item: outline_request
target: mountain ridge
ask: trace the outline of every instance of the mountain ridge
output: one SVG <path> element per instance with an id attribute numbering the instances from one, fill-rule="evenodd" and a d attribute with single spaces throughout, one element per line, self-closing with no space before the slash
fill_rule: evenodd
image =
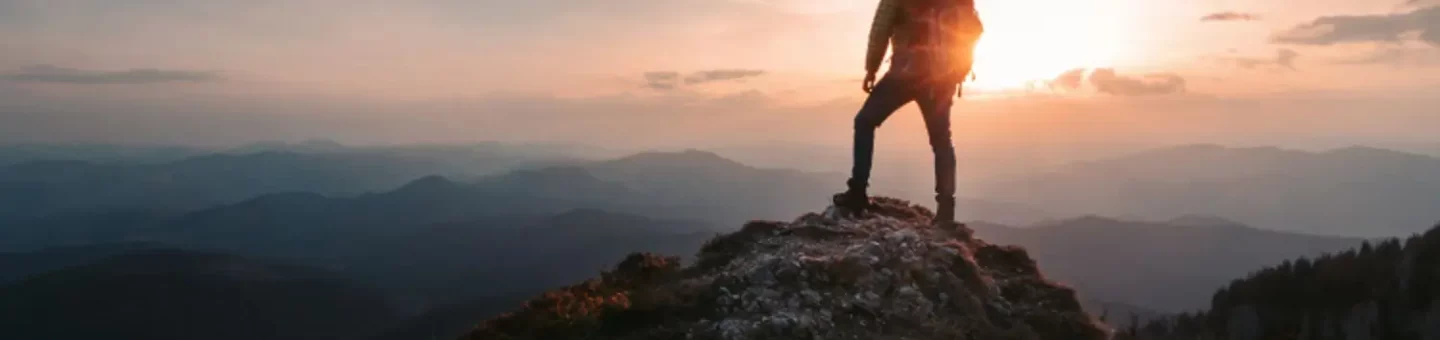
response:
<path id="1" fill-rule="evenodd" d="M 1114 158 L 1076 163 L 1044 172 L 983 181 L 973 189 L 987 199 L 1025 204 L 1064 215 L 1089 214 L 1138 217 L 1152 220 L 1192 214 L 1220 216 L 1245 224 L 1276 230 L 1358 237 L 1390 237 L 1415 232 L 1414 227 L 1440 220 L 1434 206 L 1435 193 L 1440 191 L 1440 158 L 1377 148 L 1356 147 L 1314 152 L 1272 148 L 1233 148 L 1211 145 L 1199 145 L 1152 150 Z"/>

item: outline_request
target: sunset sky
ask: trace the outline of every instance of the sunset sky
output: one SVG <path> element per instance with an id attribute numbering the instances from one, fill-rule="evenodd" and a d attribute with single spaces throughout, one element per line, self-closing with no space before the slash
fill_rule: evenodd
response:
<path id="1" fill-rule="evenodd" d="M 865 36 L 876 0 L 422 0 L 400 1 L 312 0 L 0 0 L 0 120 L 0 142 L 71 141 L 237 143 L 255 139 L 332 138 L 358 142 L 465 141 L 492 139 L 554 140 L 643 145 L 674 143 L 730 143 L 719 136 L 748 131 L 779 139 L 842 141 L 860 99 Z M 1367 0 L 977 0 L 988 31 L 980 47 L 974 96 L 956 106 L 956 124 L 969 124 L 969 142 L 1018 134 L 1043 135 L 1057 142 L 1119 135 L 1158 142 L 1308 143 L 1425 142 L 1440 131 L 1440 0 Z M 911 131 L 918 119 L 902 118 L 899 131 Z"/>

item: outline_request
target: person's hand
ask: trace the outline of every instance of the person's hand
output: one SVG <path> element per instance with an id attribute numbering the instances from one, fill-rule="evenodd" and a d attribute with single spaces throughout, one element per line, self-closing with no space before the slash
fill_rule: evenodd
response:
<path id="1" fill-rule="evenodd" d="M 866 74 L 862 84 L 862 90 L 867 93 L 871 93 L 874 88 L 876 81 L 876 77 L 875 73 L 871 72 Z"/>

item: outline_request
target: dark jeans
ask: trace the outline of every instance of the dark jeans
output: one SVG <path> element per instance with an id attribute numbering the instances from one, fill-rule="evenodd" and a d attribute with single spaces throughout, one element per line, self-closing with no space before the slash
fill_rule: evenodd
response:
<path id="1" fill-rule="evenodd" d="M 924 120 L 933 152 L 936 181 L 935 189 L 937 200 L 944 202 L 953 200 L 956 188 L 956 158 L 951 139 L 950 122 L 950 111 L 956 91 L 956 84 L 930 84 L 901 75 L 891 73 L 884 76 L 875 86 L 855 119 L 852 174 L 848 184 L 851 190 L 865 190 L 870 177 L 873 159 L 875 131 L 890 115 L 909 102 L 914 101 L 918 104 Z"/>

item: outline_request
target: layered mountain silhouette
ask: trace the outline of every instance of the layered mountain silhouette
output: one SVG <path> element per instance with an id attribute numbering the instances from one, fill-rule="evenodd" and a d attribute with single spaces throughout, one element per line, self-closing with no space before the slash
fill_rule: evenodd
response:
<path id="1" fill-rule="evenodd" d="M 335 197 L 306 193 L 275 194 L 177 216 L 142 211 L 54 216 L 37 224 L 9 229 L 3 242 L 79 245 L 109 242 L 145 241 L 248 255 L 282 257 L 358 275 L 381 286 L 429 297 L 460 298 L 527 292 L 572 281 L 602 268 L 606 261 L 523 262 L 512 267 L 488 266 L 480 255 L 505 257 L 540 253 L 557 248 L 533 246 L 550 242 L 565 243 L 567 233 L 557 232 L 534 238 L 513 233 L 521 227 L 539 225 L 554 215 L 589 211 L 630 217 L 595 218 L 596 224 L 664 231 L 634 236 L 635 242 L 618 242 L 581 258 L 646 250 L 672 254 L 690 254 L 707 233 L 747 216 L 773 216 L 810 207 L 830 187 L 799 172 L 750 168 L 706 152 L 651 153 L 591 165 L 528 169 L 463 183 L 435 175 L 415 180 L 395 190 L 351 197 Z M 1148 223 L 1098 218 L 1066 220 L 1024 228 L 1011 228 L 983 223 L 971 224 L 992 242 L 1023 245 L 1047 265 L 1046 271 L 1079 289 L 1087 302 L 1121 303 L 1169 312 L 1204 307 L 1206 293 L 1216 285 L 1282 259 L 1341 249 L 1361 240 L 1265 232 L 1221 219 L 1193 216 L 1165 223 Z M 466 281 L 488 275 L 504 275 L 512 280 L 492 280 L 483 286 Z M 590 233 L 573 233 L 575 241 L 605 233 L 603 226 Z M 688 221 L 679 218 L 709 216 L 708 220 Z M 648 223 L 625 221 L 643 215 Z M 684 169 L 718 169 L 715 174 Z M 407 281 L 389 279 L 398 275 L 414 277 Z"/>
<path id="2" fill-rule="evenodd" d="M 29 162 L 65 160 L 82 160 L 95 162 L 136 164 L 169 162 L 214 152 L 201 148 L 178 146 L 143 146 L 83 143 L 72 144 L 22 144 L 0 145 L 0 167 Z"/>
<path id="3" fill-rule="evenodd" d="M 367 336 L 397 322 L 400 316 L 392 304 L 377 292 L 346 283 L 327 273 L 313 269 L 257 261 L 225 255 L 159 249 L 136 251 L 105 258 L 97 262 L 39 275 L 0 287 L 0 338 L 20 340 L 112 339 L 350 339 Z"/>
<path id="4" fill-rule="evenodd" d="M 463 298 L 506 296 L 521 293 L 532 293 L 578 280 L 606 268 L 611 259 L 635 251 L 675 255 L 689 254 L 715 233 L 704 231 L 708 226 L 691 222 L 659 220 L 596 210 L 576 210 L 556 215 L 534 218 L 505 218 L 438 224 L 376 235 L 339 248 L 329 258 L 308 258 L 314 262 L 340 268 L 360 280 L 393 291 L 414 293 L 445 305 Z"/>
<path id="5" fill-rule="evenodd" d="M 43 217 L 51 214 L 135 209 L 180 212 L 237 202 L 264 194 L 283 192 L 312 192 L 330 195 L 352 195 L 366 192 L 391 190 L 411 180 L 429 175 L 476 176 L 570 160 L 567 156 L 551 153 L 531 154 L 496 145 L 469 146 L 402 147 L 368 149 L 336 148 L 282 148 L 277 150 L 261 149 L 253 153 L 215 153 L 156 163 L 106 162 L 69 159 L 29 161 L 0 167 L 0 196 L 0 203 L 24 204 L 0 209 L 0 221 L 13 221 Z"/>
<path id="6" fill-rule="evenodd" d="M 68 247 L 61 247 L 46 249 L 41 251 L 25 253 L 0 253 L 0 285 L 8 284 L 30 276 L 87 264 L 100 259 L 140 250 L 161 249 L 165 247 L 161 244 L 149 243 L 115 243 Z"/>
<path id="7" fill-rule="evenodd" d="M 790 222 L 751 222 L 739 231 L 707 242 L 694 265 L 682 266 L 677 258 L 634 253 L 600 277 L 547 293 L 526 303 L 522 309 L 485 321 L 464 339 L 849 339 L 950 338 L 1003 339 L 1104 339 L 1109 334 L 1081 309 L 1073 291 L 1045 279 L 1022 248 L 991 245 L 975 238 L 963 226 L 931 227 L 929 211 L 899 200 L 881 199 L 874 213 L 858 219 L 838 218 L 833 209 L 825 214 L 808 214 Z"/>
<path id="8" fill-rule="evenodd" d="M 1022 203 L 1070 215 L 1089 214 L 1137 217 L 1156 220 L 1191 214 L 1217 215 L 1269 229 L 1311 233 L 1370 237 L 1407 235 L 1440 219 L 1440 210 L 1436 210 L 1435 198 L 1440 189 L 1440 158 L 1367 147 L 1353 147 L 1318 153 L 1270 148 L 1232 148 L 1204 145 L 1157 150 L 1114 159 L 1082 163 L 1038 175 L 1025 175 L 1012 180 L 996 180 L 976 188 L 987 198 Z"/>
<path id="9" fill-rule="evenodd" d="M 387 224 L 399 219 L 406 224 L 452 222 L 499 213 L 510 214 L 555 213 L 577 208 L 593 208 L 663 218 L 691 219 L 725 225 L 739 224 L 743 219 L 791 215 L 804 209 L 800 203 L 824 196 L 832 186 L 802 172 L 750 168 L 704 152 L 692 151 L 680 153 L 651 153 L 610 161 L 569 166 L 526 169 L 462 182 L 432 175 L 410 181 L 390 191 L 357 195 L 337 195 L 316 187 L 344 180 L 331 178 L 311 184 L 306 176 L 282 178 L 305 184 L 268 186 L 237 180 L 232 184 L 246 193 L 231 193 L 236 197 L 251 193 L 255 196 L 228 204 L 214 204 L 225 199 L 202 198 L 165 189 L 173 185 L 177 191 L 214 193 L 209 182 L 225 182 L 236 177 L 247 179 L 257 177 L 206 170 L 194 179 L 208 184 L 164 183 L 153 186 L 146 180 L 128 182 L 104 172 L 62 176 L 65 170 L 33 169 L 44 164 L 30 164 L 6 168 L 13 173 L 0 173 L 0 187 L 14 187 L 0 193 L 0 201 L 16 203 L 0 208 L 13 213 L 11 227 L 0 231 L 0 249 L 30 250 L 51 246 L 94 243 L 129 235 L 135 224 L 154 225 L 153 221 L 124 222 L 168 216 L 193 230 L 212 228 L 213 220 L 265 219 L 262 228 L 291 230 L 322 229 L 335 224 L 358 225 Z M 244 156 L 213 156 L 219 159 L 245 159 L 273 157 L 311 159 L 312 155 L 290 154 L 260 154 Z M 256 163 L 246 168 L 281 169 L 266 171 L 283 172 L 295 166 Z M 32 177 L 50 177 L 72 189 L 56 190 L 44 180 L 26 180 Z M 370 166 L 340 163 L 321 167 L 327 169 L 364 169 Z M 114 220 L 119 228 L 97 229 L 96 220 Z M 199 211 L 182 214 L 175 210 L 189 206 Z M 358 185 L 336 185 L 357 190 L 374 186 Z M 66 207 L 87 207 L 64 213 Z M 124 194 L 109 195 L 111 188 Z M 321 170 L 315 176 L 330 177 Z M 112 205 L 98 201 L 124 202 Z M 18 219 L 23 214 L 35 219 Z M 82 165 L 86 168 L 108 166 Z"/>
<path id="10" fill-rule="evenodd" d="M 0 221 L 0 260 L 0 284 L 83 268 L 137 249 L 168 247 L 272 259 L 323 269 L 351 283 L 373 286 L 396 301 L 396 308 L 407 320 L 361 336 L 454 338 L 477 322 L 518 306 L 521 299 L 590 277 L 631 251 L 690 256 L 714 233 L 753 218 L 772 219 L 791 217 L 819 204 L 843 180 L 832 175 L 750 167 L 704 151 L 645 153 L 607 161 L 556 161 L 559 165 L 517 161 L 493 166 L 512 170 L 488 176 L 417 176 L 381 189 L 356 190 L 380 173 L 358 168 L 360 179 L 310 183 L 305 178 L 342 170 L 346 157 L 372 158 L 371 153 L 325 151 L 333 146 L 317 146 L 253 154 L 218 154 L 165 163 L 32 162 L 0 169 L 0 215 L 16 216 L 61 206 L 39 218 Z M 1007 220 L 1019 228 L 974 221 L 970 226 L 990 243 L 1024 246 L 1050 279 L 1074 288 L 1080 301 L 1093 316 L 1109 311 L 1107 323 L 1125 325 L 1131 312 L 1144 316 L 1143 322 L 1165 313 L 1207 307 L 1216 286 L 1284 259 L 1340 250 L 1360 244 L 1361 239 L 1263 231 L 1201 208 L 1157 217 L 1141 213 L 1110 213 L 1123 219 L 1095 217 L 1053 220 L 1036 224 L 1014 222 L 1062 216 L 1026 205 L 973 201 L 959 204 L 964 218 Z M 1352 162 L 1405 164 L 1394 169 L 1425 168 L 1412 155 L 1358 148 L 1319 154 L 1266 149 L 1223 149 L 1192 164 L 1181 161 L 1212 147 L 1194 147 L 1137 156 L 1138 161 L 1092 170 L 1098 181 L 1149 183 L 1171 175 L 1229 185 L 1223 179 L 1281 173 L 1298 162 L 1320 170 L 1296 178 L 1367 178 L 1373 185 L 1424 177 L 1427 173 L 1346 168 L 1346 163 L 1301 163 L 1313 157 L 1343 155 Z M 215 175 L 209 178 L 121 176 L 112 169 L 169 168 L 182 164 L 218 164 L 216 160 L 273 165 L 276 169 L 234 164 L 193 171 Z M 218 204 L 188 192 L 210 193 L 209 189 L 175 189 L 206 181 L 226 182 L 226 187 L 267 192 Z M 388 153 L 395 158 L 416 159 L 458 153 L 426 147 Z M 88 184 L 104 195 L 119 187 L 137 191 L 105 196 L 109 203 L 80 196 Z M 1091 197 L 1101 201 L 1135 192 L 1093 191 Z M 323 170 L 290 179 L 294 164 Z M 311 159 L 292 163 L 263 161 L 269 157 Z M 1206 163 L 1253 165 L 1203 169 Z M 100 184 L 109 178 L 126 185 Z M 1231 157 L 1232 151 L 1257 157 Z M 170 196 L 159 201 L 137 197 Z M 1175 166 L 1143 165 L 1163 161 Z M 70 185 L 73 190 L 47 190 Z"/>
<path id="11" fill-rule="evenodd" d="M 278 249 L 264 246 L 268 240 L 252 239 L 256 243 L 220 250 L 325 268 L 334 279 L 377 288 L 376 292 L 394 300 L 395 324 L 373 329 L 360 336 L 422 334 L 454 339 L 478 319 L 491 316 L 514 306 L 526 296 L 587 277 L 611 265 L 611 259 L 636 251 L 679 255 L 690 254 L 713 235 L 708 225 L 693 222 L 661 220 L 589 209 L 579 209 L 557 214 L 494 216 L 462 222 L 409 225 L 362 235 L 340 233 L 316 236 L 305 243 L 314 249 L 283 254 Z M 193 244 L 169 243 L 131 243 L 55 248 L 29 253 L 0 253 L 0 286 L 27 277 L 34 278 L 53 274 L 76 279 L 67 273 L 83 267 L 106 266 L 113 256 L 160 247 L 201 248 Z M 155 305 L 156 313 L 176 313 L 185 306 Z M 74 284 L 74 290 L 108 291 L 104 286 Z M 316 302 L 299 298 L 292 303 L 311 304 Z M 154 260 L 150 265 L 169 266 L 168 262 Z M 174 256 L 187 257 L 190 252 L 175 252 Z M 0 314 L 0 318 L 10 319 L 18 316 Z M 229 234 L 213 234 L 208 237 L 225 237 Z M 37 330 L 38 334 L 52 334 L 47 330 Z M 70 311 L 58 309 L 56 316 Z"/>

